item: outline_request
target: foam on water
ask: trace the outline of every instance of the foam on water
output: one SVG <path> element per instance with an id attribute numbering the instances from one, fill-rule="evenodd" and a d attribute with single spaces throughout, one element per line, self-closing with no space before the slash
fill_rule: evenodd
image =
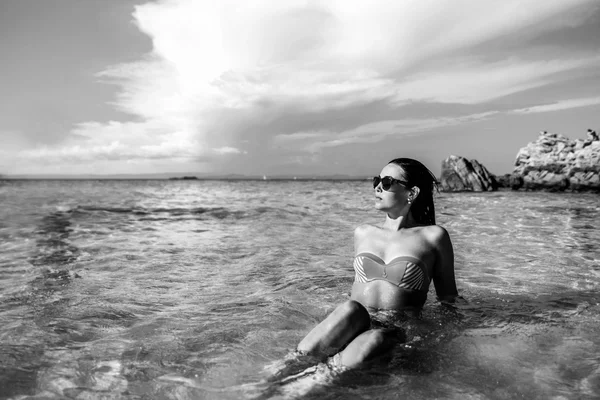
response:
<path id="1" fill-rule="evenodd" d="M 349 296 L 352 279 L 352 235 L 354 227 L 363 222 L 379 223 L 383 216 L 373 210 L 369 182 L 38 181 L 11 181 L 0 184 L 0 333 L 0 398 L 196 398 L 219 399 L 311 397 L 327 398 L 496 399 L 597 398 L 600 394 L 600 355 L 598 287 L 600 267 L 597 195 L 534 193 L 441 194 L 437 200 L 438 222 L 447 228 L 454 242 L 458 287 L 469 303 L 452 309 L 436 303 L 433 288 L 421 320 L 405 321 L 409 343 L 397 346 L 391 358 L 356 371 L 337 372 L 318 362 L 272 381 L 265 375 L 265 367 L 284 358 L 310 329 Z"/>

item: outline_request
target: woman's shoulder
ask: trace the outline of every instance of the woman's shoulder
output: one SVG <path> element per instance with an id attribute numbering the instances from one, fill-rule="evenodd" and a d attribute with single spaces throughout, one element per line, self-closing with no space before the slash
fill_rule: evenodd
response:
<path id="1" fill-rule="evenodd" d="M 433 244 L 438 244 L 443 242 L 449 239 L 449 235 L 447 230 L 443 227 L 438 225 L 427 225 L 419 227 L 420 232 L 424 238 Z"/>
<path id="2" fill-rule="evenodd" d="M 365 223 L 356 227 L 354 231 L 355 236 L 359 237 L 374 231 L 375 230 L 379 229 L 374 225 L 366 223 Z"/>

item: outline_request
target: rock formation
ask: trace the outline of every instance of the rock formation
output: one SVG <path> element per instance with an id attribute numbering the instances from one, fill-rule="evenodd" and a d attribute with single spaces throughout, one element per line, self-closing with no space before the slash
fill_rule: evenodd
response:
<path id="1" fill-rule="evenodd" d="M 442 191 L 492 191 L 497 190 L 498 185 L 494 176 L 481 164 L 476 160 L 469 160 L 460 156 L 452 155 L 442 162 L 442 167 L 440 181 L 440 187 Z"/>
<path id="2" fill-rule="evenodd" d="M 518 175 L 507 174 L 503 174 L 505 175 L 495 176 L 499 188 L 510 188 L 514 190 L 517 190 L 523 186 L 523 178 Z"/>
<path id="3" fill-rule="evenodd" d="M 511 178 L 511 184 L 522 178 L 522 185 L 514 185 L 513 189 L 522 188 L 526 190 L 577 191 L 591 191 L 600 192 L 600 141 L 596 132 L 590 129 L 587 133 L 587 138 L 571 140 L 563 135 L 550 133 L 542 131 L 536 141 L 519 150 L 516 158 L 515 165 Z"/>

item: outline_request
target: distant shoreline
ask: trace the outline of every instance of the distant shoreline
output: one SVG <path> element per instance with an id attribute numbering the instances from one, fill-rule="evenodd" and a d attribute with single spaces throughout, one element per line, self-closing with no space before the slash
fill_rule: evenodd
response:
<path id="1" fill-rule="evenodd" d="M 259 177 L 248 177 L 244 178 L 240 177 L 201 177 L 192 179 L 188 178 L 137 177 L 54 177 L 0 177 L 0 181 L 101 181 L 150 181 L 148 180 L 157 181 L 262 181 L 266 182 L 273 181 L 360 181 L 371 180 L 371 177 L 350 177 L 346 178 L 330 177 L 298 178 L 280 177 L 276 177 L 264 179 Z"/>

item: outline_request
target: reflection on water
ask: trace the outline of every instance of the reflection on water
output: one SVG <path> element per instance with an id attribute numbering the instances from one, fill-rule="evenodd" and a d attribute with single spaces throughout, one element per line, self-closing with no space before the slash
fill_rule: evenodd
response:
<path id="1" fill-rule="evenodd" d="M 373 209 L 367 182 L 253 182 L 110 181 L 42 182 L 10 182 L 0 188 L 0 199 L 5 206 L 0 214 L 0 398 L 36 399 L 165 398 L 237 399 L 242 398 L 324 398 L 499 399 L 598 398 L 600 394 L 599 319 L 598 289 L 600 262 L 597 196 L 538 193 L 441 194 L 437 202 L 438 221 L 449 230 L 455 247 L 458 287 L 469 303 L 453 309 L 436 304 L 433 288 L 421 320 L 404 321 L 409 343 L 399 345 L 387 359 L 352 372 L 342 372 L 316 362 L 269 381 L 268 366 L 284 358 L 311 328 L 348 297 L 352 280 L 352 232 L 356 225 L 382 219 Z"/>
<path id="2" fill-rule="evenodd" d="M 36 241 L 37 253 L 30 260 L 31 264 L 38 266 L 49 266 L 53 265 L 60 266 L 72 263 L 76 260 L 79 252 L 78 248 L 70 244 L 68 240 L 69 235 L 72 230 L 69 213 L 65 212 L 56 212 L 44 217 L 36 233 Z"/>

